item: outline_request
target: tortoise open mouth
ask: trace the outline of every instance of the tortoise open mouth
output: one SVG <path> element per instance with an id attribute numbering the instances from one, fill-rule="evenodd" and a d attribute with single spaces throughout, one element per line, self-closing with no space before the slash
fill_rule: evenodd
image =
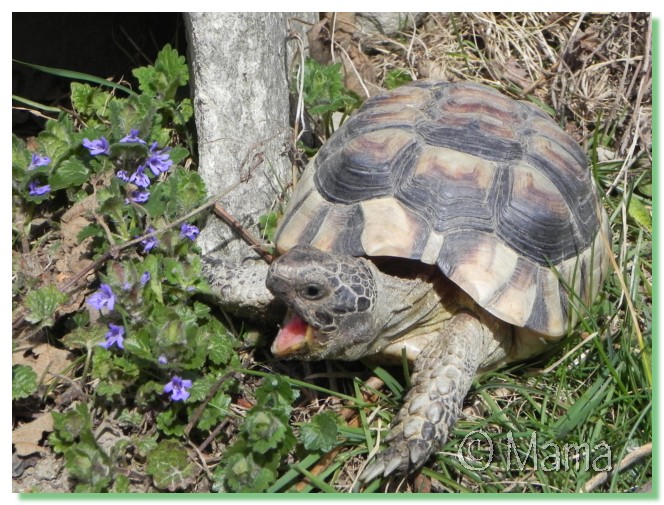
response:
<path id="1" fill-rule="evenodd" d="M 314 332 L 314 328 L 305 321 L 297 314 L 291 310 L 289 310 L 284 320 L 283 324 L 274 341 L 271 347 L 271 352 L 278 357 L 285 357 L 295 355 L 306 349 L 315 337 Z"/>

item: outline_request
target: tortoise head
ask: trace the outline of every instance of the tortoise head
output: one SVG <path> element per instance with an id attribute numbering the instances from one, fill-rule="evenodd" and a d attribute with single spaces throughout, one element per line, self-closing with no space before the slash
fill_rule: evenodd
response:
<path id="1" fill-rule="evenodd" d="M 290 309 L 283 326 L 272 346 L 272 352 L 278 357 L 295 357 L 308 360 L 329 358 L 353 360 L 372 352 L 372 345 L 377 338 L 380 329 L 375 320 L 374 310 L 376 301 L 376 278 L 368 260 L 322 251 L 309 246 L 297 246 L 279 258 L 270 266 L 266 281 L 267 288 Z"/>

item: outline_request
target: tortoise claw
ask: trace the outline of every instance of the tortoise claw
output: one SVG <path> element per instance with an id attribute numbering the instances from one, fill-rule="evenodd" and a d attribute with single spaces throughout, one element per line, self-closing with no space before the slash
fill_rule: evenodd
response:
<path id="1" fill-rule="evenodd" d="M 394 473 L 400 475 L 405 474 L 409 466 L 409 452 L 406 446 L 402 443 L 390 448 L 378 454 L 373 461 L 368 464 L 360 477 L 360 482 L 367 483 L 380 476 L 386 477 Z M 400 445 L 402 450 L 400 452 L 399 447 Z"/>

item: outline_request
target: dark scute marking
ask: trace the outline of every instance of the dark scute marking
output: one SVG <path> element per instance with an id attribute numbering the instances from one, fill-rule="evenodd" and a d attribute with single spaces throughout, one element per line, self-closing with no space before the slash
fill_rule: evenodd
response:
<path id="1" fill-rule="evenodd" d="M 573 222 L 567 219 L 562 219 L 547 208 L 546 195 L 534 205 L 532 201 L 537 199 L 534 191 L 527 195 L 524 200 L 514 198 L 512 193 L 514 172 L 510 170 L 504 170 L 501 174 L 499 183 L 493 187 L 497 189 L 495 203 L 496 231 L 503 241 L 519 253 L 540 265 L 556 264 L 561 261 L 575 255 L 579 250 L 576 230 Z"/>
<path id="2" fill-rule="evenodd" d="M 547 306 L 547 302 L 544 298 L 544 290 L 543 290 L 540 282 L 538 280 L 538 286 L 530 316 L 525 325 L 526 328 L 529 328 L 546 334 L 549 324 Z M 542 275 L 541 271 L 540 275 Z"/>
<path id="3" fill-rule="evenodd" d="M 574 221 L 578 231 L 574 238 L 574 247 L 570 248 L 562 259 L 566 259 L 587 248 L 595 237 L 599 227 L 599 221 L 596 212 L 597 199 L 593 190 L 589 172 L 585 168 L 585 156 L 581 165 L 576 155 L 573 160 L 562 157 L 546 156 L 542 153 L 532 150 L 527 153 L 526 159 L 532 166 L 536 167 L 554 184 L 572 212 Z"/>
<path id="4" fill-rule="evenodd" d="M 468 228 L 489 232 L 493 232 L 493 209 L 482 198 L 478 198 L 480 192 L 461 190 L 453 184 L 438 177 L 427 174 L 421 174 L 405 180 L 400 185 L 395 196 L 401 202 L 411 211 L 422 217 L 427 224 L 426 229 L 433 229 L 440 233 L 444 233 L 461 227 Z M 419 257 L 422 253 L 415 248 L 412 258 Z"/>
<path id="5" fill-rule="evenodd" d="M 586 262 L 582 259 L 580 262 L 580 279 L 581 279 L 579 296 L 582 301 L 587 301 L 589 296 L 588 289 L 590 282 L 586 282 L 586 280 L 590 281 L 588 271 L 588 266 Z M 591 255 L 591 261 L 595 261 L 595 255 Z"/>
<path id="6" fill-rule="evenodd" d="M 476 121 L 465 121 L 455 126 L 448 118 L 442 118 L 436 121 L 424 121 L 417 124 L 415 130 L 424 140 L 428 144 L 439 147 L 445 147 L 493 161 L 498 162 L 513 162 L 522 158 L 523 150 L 520 143 L 499 138 L 494 135 L 488 135 L 480 129 L 480 123 Z"/>
<path id="7" fill-rule="evenodd" d="M 357 300 L 357 307 L 359 311 L 364 311 L 368 310 L 371 306 L 371 302 L 369 298 L 362 296 L 360 296 Z"/>
<path id="8" fill-rule="evenodd" d="M 282 232 L 284 230 L 287 228 L 287 224 L 292 218 L 299 219 L 296 217 L 300 208 L 304 202 L 312 193 L 313 189 L 310 189 L 297 203 L 293 208 L 288 208 L 287 213 L 284 220 L 280 223 L 275 238 L 275 243 L 278 243 Z"/>
<path id="9" fill-rule="evenodd" d="M 467 256 L 468 252 L 473 250 L 477 239 L 476 234 L 470 234 L 465 230 L 459 230 L 450 233 L 446 236 L 438 256 L 437 264 L 443 273 L 447 276 L 452 276 L 455 266 L 461 262 L 461 260 Z"/>
<path id="10" fill-rule="evenodd" d="M 413 123 L 411 119 L 397 116 L 393 112 L 394 106 L 389 106 L 385 107 L 368 108 L 362 111 L 362 113 L 353 117 L 352 120 L 343 125 L 350 123 L 346 132 L 348 134 L 363 134 L 387 128 L 398 128 L 406 130 L 412 129 Z"/>
<path id="11" fill-rule="evenodd" d="M 563 282 L 560 282 L 558 288 L 559 294 L 559 298 L 560 306 L 562 310 L 562 320 L 567 321 L 569 313 L 570 305 L 569 297 L 568 292 Z"/>
<path id="12" fill-rule="evenodd" d="M 365 252 L 361 242 L 361 237 L 364 226 L 364 217 L 362 209 L 358 203 L 347 207 L 343 211 L 345 217 L 343 226 L 338 231 L 336 239 L 332 244 L 331 250 L 334 252 L 351 256 L 363 256 Z"/>
<path id="13" fill-rule="evenodd" d="M 315 185 L 323 197 L 330 202 L 349 204 L 393 194 L 395 182 L 401 179 L 404 168 L 413 165 L 420 152 L 420 147 L 412 140 L 396 154 L 390 163 L 375 163 L 371 152 L 359 153 L 355 152 L 351 157 L 343 150 L 331 156 L 322 163 L 318 163 L 314 178 Z"/>
<path id="14" fill-rule="evenodd" d="M 309 222 L 301 234 L 298 240 L 298 244 L 310 245 L 320 228 L 322 223 L 329 212 L 331 208 L 327 205 L 321 205 L 317 210 L 317 212 Z M 283 224 L 280 228 L 284 228 Z M 290 216 L 294 215 L 292 212 Z"/>

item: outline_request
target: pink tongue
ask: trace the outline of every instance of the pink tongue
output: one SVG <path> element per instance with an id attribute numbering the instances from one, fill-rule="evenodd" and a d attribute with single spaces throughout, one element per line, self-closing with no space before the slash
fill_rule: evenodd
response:
<path id="1" fill-rule="evenodd" d="M 298 350 L 304 346 L 308 324 L 295 313 L 291 313 L 286 318 L 281 329 L 273 342 L 271 349 L 272 353 L 278 356 L 285 356 Z"/>

